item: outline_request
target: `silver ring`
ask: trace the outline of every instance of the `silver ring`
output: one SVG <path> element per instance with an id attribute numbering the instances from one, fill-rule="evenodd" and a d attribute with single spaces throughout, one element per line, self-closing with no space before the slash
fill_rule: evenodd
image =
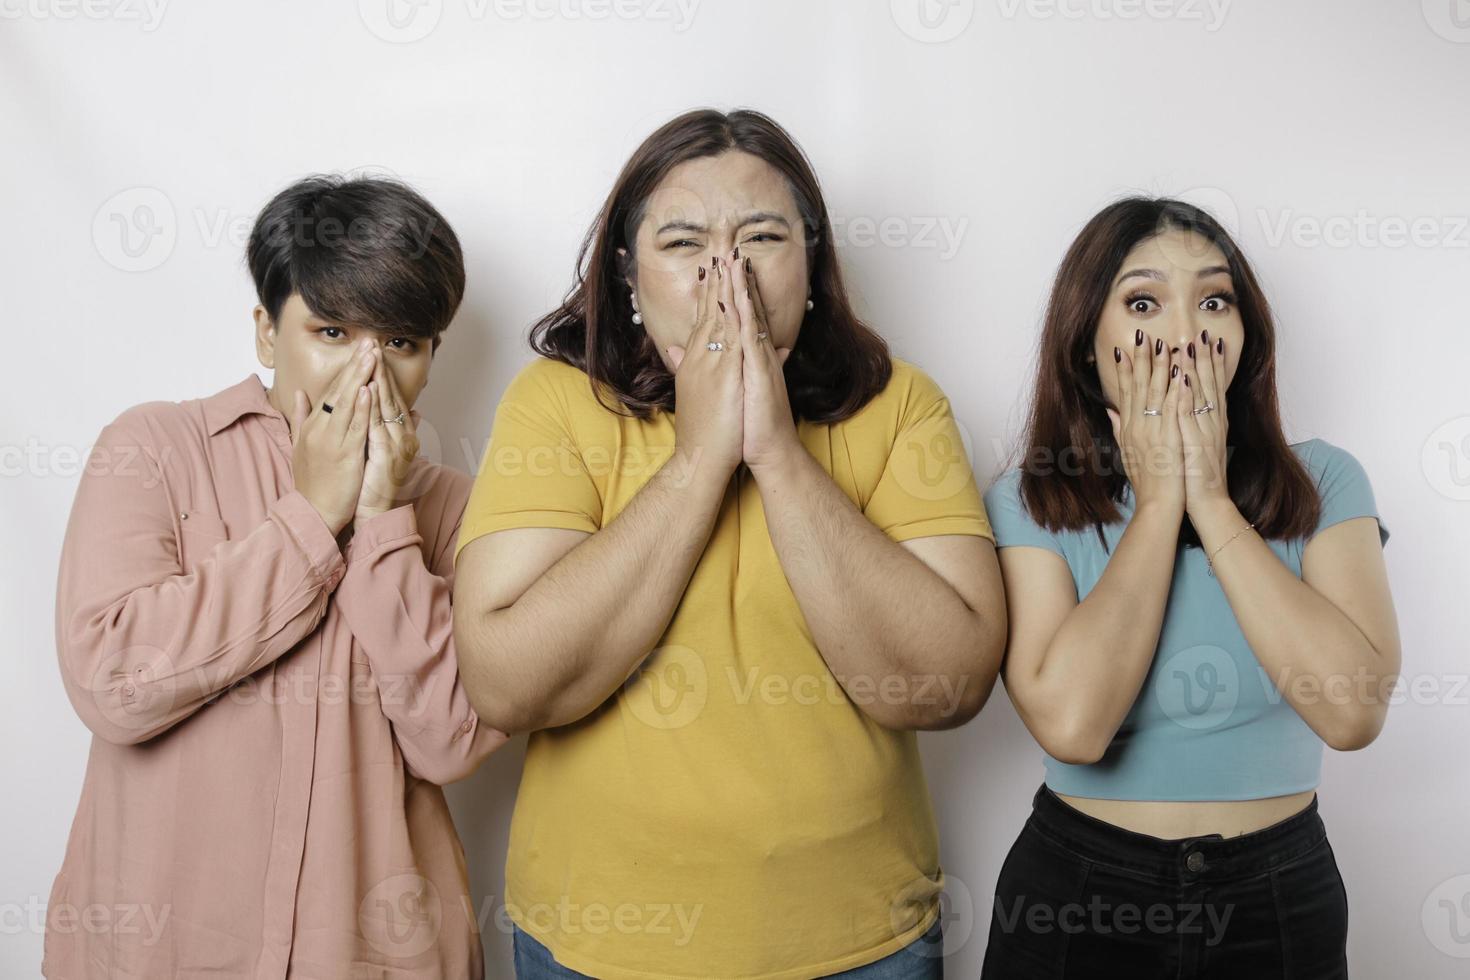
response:
<path id="1" fill-rule="evenodd" d="M 1144 416 L 1160 416 L 1162 412 L 1158 409 L 1153 409 L 1145 408 L 1142 413 Z"/>
<path id="2" fill-rule="evenodd" d="M 387 424 L 391 423 L 404 424 L 404 420 L 407 412 L 401 411 L 396 417 L 389 419 L 385 419 L 381 418 L 377 420 L 378 424 Z"/>
<path id="3" fill-rule="evenodd" d="M 1204 406 L 1198 409 L 1192 409 L 1191 413 L 1195 415 L 1204 414 L 1216 410 L 1217 405 L 1207 400 Z"/>
<path id="4" fill-rule="evenodd" d="M 718 341 L 714 341 L 707 343 L 707 349 L 713 351 L 722 351 L 724 347 L 723 343 Z"/>

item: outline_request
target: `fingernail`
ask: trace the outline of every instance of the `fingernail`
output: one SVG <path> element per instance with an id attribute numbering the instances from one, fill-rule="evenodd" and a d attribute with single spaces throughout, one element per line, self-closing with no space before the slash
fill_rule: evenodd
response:
<path id="1" fill-rule="evenodd" d="M 726 309 L 725 305 L 722 300 L 717 300 L 718 307 L 721 313 L 725 313 Z"/>
<path id="2" fill-rule="evenodd" d="M 703 282 L 706 277 L 706 271 L 703 265 L 698 267 L 698 281 Z"/>
<path id="3" fill-rule="evenodd" d="M 738 262 L 740 257 L 739 248 L 737 244 L 733 251 L 733 256 L 734 260 Z"/>
<path id="4" fill-rule="evenodd" d="M 1217 339 L 1216 344 L 1216 349 L 1218 354 L 1223 354 L 1223 350 L 1224 344 L 1223 337 Z"/>
<path id="5" fill-rule="evenodd" d="M 1135 346 L 1141 346 L 1143 339 L 1143 333 L 1141 329 L 1137 329 L 1135 335 Z"/>
<path id="6" fill-rule="evenodd" d="M 744 269 L 747 274 L 752 273 L 752 265 L 751 261 L 748 256 L 744 261 Z"/>
<path id="7" fill-rule="evenodd" d="M 1210 342 L 1209 334 L 1207 329 L 1202 331 L 1202 340 L 1204 345 L 1208 346 Z"/>
<path id="8" fill-rule="evenodd" d="M 1163 349 L 1163 344 L 1161 339 L 1155 341 L 1155 355 L 1161 354 Z"/>
<path id="9" fill-rule="evenodd" d="M 1171 371 L 1171 378 L 1177 377 L 1179 373 L 1179 367 L 1177 364 L 1172 366 Z"/>
<path id="10" fill-rule="evenodd" d="M 1186 387 L 1192 387 L 1190 380 L 1188 375 L 1186 374 L 1184 378 L 1184 383 Z"/>
<path id="11" fill-rule="evenodd" d="M 1115 358 L 1115 362 L 1121 363 L 1121 352 L 1120 348 L 1115 346 L 1114 351 Z"/>
<path id="12" fill-rule="evenodd" d="M 1171 354 L 1176 354 L 1180 351 L 1178 347 L 1173 347 L 1171 350 Z"/>
<path id="13" fill-rule="evenodd" d="M 1188 345 L 1188 356 L 1193 360 L 1196 356 L 1195 345 L 1191 341 Z"/>

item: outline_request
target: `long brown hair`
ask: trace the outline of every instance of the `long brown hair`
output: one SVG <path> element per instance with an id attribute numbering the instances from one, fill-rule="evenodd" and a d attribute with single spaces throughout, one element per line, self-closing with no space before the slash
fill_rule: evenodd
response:
<path id="1" fill-rule="evenodd" d="M 607 387 L 624 412 L 646 420 L 658 410 L 674 410 L 675 384 L 645 329 L 631 322 L 628 269 L 619 260 L 620 248 L 635 262 L 635 237 L 649 197 L 672 168 L 686 161 L 737 150 L 754 155 L 777 169 L 787 180 L 805 226 L 813 310 L 807 313 L 784 369 L 793 417 L 823 424 L 849 418 L 887 385 L 893 369 L 886 342 L 858 319 L 851 308 L 839 269 L 828 211 L 810 162 L 786 131 L 766 115 L 749 109 L 727 113 L 706 109 L 686 112 L 660 127 L 632 153 L 582 244 L 572 287 L 560 307 L 541 318 L 532 328 L 529 343 L 538 354 L 568 363 L 586 372 L 600 401 L 599 384 Z"/>
<path id="2" fill-rule="evenodd" d="M 1226 257 L 1245 333 L 1238 368 L 1226 393 L 1228 486 L 1232 500 L 1263 537 L 1283 539 L 1304 536 L 1316 526 L 1321 503 L 1309 473 L 1287 443 L 1281 425 L 1275 379 L 1275 328 L 1267 299 L 1240 248 L 1213 217 L 1193 205 L 1173 199 L 1130 197 L 1109 205 L 1091 219 L 1071 245 L 1056 275 L 1041 337 L 1036 381 L 1024 442 L 1026 447 L 1020 481 L 1021 499 L 1035 521 L 1053 531 L 1077 530 L 1093 524 L 1104 543 L 1103 525 L 1122 520 L 1119 507 L 1128 482 L 1106 410 L 1106 402 L 1092 354 L 1096 329 L 1113 281 L 1128 253 L 1138 244 L 1171 229 L 1196 232 L 1217 246 Z M 1198 533 L 1187 519 L 1181 526 L 1181 545 L 1199 546 Z M 1057 464 L 1071 458 L 1077 465 Z"/>

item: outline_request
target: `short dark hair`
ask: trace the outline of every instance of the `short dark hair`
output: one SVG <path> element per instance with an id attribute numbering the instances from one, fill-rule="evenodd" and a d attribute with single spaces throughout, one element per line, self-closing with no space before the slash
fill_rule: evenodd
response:
<path id="1" fill-rule="evenodd" d="M 682 162 L 739 150 L 766 161 L 786 178 L 805 226 L 813 310 L 807 314 L 783 369 L 794 418 L 824 425 L 850 418 L 888 384 L 893 370 L 885 340 L 860 320 L 851 307 L 837 258 L 830 217 L 812 166 L 794 139 L 770 117 L 748 108 L 727 113 L 699 108 L 672 119 L 646 138 L 627 161 L 582 244 L 574 280 L 562 306 L 542 317 L 533 327 L 528 341 L 537 353 L 584 370 L 604 407 L 647 420 L 657 411 L 674 411 L 675 384 L 644 328 L 632 324 L 627 264 L 618 258 L 623 249 L 636 266 L 635 234 L 647 201 L 663 178 Z M 619 405 L 604 403 L 598 382 L 610 389 Z"/>
<path id="2" fill-rule="evenodd" d="M 315 174 L 298 181 L 276 194 L 257 216 L 245 255 L 261 304 L 274 322 L 291 293 L 299 293 L 313 313 L 330 320 L 382 332 L 431 339 L 435 348 L 463 298 L 465 276 L 461 246 L 451 226 L 432 205 L 408 185 L 390 177 Z"/>

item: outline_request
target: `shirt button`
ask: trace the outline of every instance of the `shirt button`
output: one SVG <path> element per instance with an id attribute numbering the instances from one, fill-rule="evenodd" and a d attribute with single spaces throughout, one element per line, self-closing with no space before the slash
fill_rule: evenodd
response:
<path id="1" fill-rule="evenodd" d="M 1186 858 L 1186 866 L 1190 872 L 1200 872 L 1205 866 L 1205 861 L 1203 856 L 1199 851 L 1195 851 L 1188 854 Z"/>

